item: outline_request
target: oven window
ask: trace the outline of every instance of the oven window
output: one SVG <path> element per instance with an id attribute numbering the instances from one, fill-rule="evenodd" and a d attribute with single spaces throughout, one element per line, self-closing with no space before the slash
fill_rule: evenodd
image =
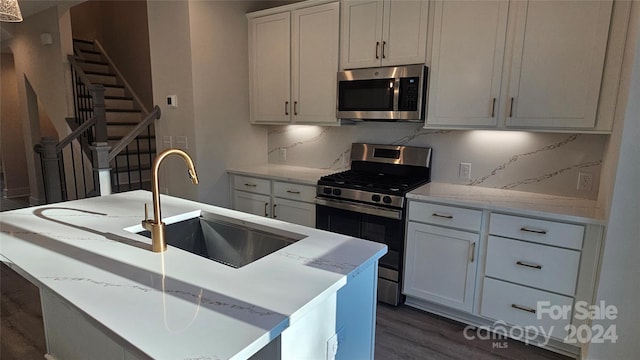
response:
<path id="1" fill-rule="evenodd" d="M 394 83 L 393 79 L 374 79 L 370 80 L 361 80 L 339 81 L 339 96 L 338 105 L 339 111 L 393 111 Z"/>
<path id="2" fill-rule="evenodd" d="M 402 260 L 400 255 L 403 251 L 404 241 L 404 220 L 387 218 L 374 215 L 370 215 L 352 211 L 319 205 L 316 205 L 316 226 L 317 228 L 385 244 L 389 247 L 388 252 L 384 257 L 380 259 L 379 265 L 396 270 L 400 270 Z"/>

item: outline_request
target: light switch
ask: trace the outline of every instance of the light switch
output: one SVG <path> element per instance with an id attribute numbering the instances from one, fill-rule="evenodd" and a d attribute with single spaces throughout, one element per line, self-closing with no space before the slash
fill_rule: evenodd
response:
<path id="1" fill-rule="evenodd" d="M 188 149 L 188 143 L 187 136 L 176 136 L 175 139 L 175 147 L 179 149 L 186 150 Z"/>
<path id="2" fill-rule="evenodd" d="M 172 108 L 178 108 L 177 95 L 170 95 L 168 96 L 167 97 L 167 105 Z"/>

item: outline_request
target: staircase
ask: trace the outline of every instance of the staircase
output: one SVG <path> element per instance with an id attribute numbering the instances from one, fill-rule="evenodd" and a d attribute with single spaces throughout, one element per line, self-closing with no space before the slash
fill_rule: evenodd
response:
<path id="1" fill-rule="evenodd" d="M 148 112 L 136 97 L 107 55 L 101 51 L 101 47 L 93 41 L 74 39 L 74 58 L 76 62 L 93 85 L 102 85 L 105 90 L 104 94 L 108 144 L 113 147 L 147 116 Z M 152 123 L 146 131 L 139 135 L 110 162 L 113 192 L 122 192 L 137 189 L 151 190 L 151 166 L 156 155 L 155 138 L 155 131 Z M 75 98 L 76 108 L 76 118 L 70 122 L 72 129 L 80 124 L 80 118 L 88 119 L 92 116 L 93 108 L 90 94 L 87 90 L 82 91 L 78 88 L 85 85 L 76 80 Z M 90 138 L 86 144 L 92 143 Z"/>

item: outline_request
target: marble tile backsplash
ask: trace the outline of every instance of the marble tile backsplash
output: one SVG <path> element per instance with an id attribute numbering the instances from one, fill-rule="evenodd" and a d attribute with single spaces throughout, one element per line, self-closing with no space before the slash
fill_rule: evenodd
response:
<path id="1" fill-rule="evenodd" d="M 268 135 L 268 163 L 338 170 L 349 168 L 350 146 L 355 142 L 431 147 L 433 151 L 432 168 L 432 181 L 560 195 L 592 199 L 596 199 L 603 155 L 607 136 L 603 135 L 474 130 L 467 131 L 449 130 L 426 130 L 418 123 L 390 123 L 369 122 L 338 127 L 286 126 L 270 128 Z M 585 172 L 593 175 L 593 183 L 590 191 L 577 190 L 578 172 Z M 460 162 L 472 163 L 470 179 L 458 179 Z"/>

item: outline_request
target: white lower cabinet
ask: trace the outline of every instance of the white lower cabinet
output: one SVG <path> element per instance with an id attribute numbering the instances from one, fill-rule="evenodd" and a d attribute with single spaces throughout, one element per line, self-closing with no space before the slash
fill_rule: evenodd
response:
<path id="1" fill-rule="evenodd" d="M 234 193 L 234 209 L 237 210 L 248 213 L 261 216 L 270 217 L 271 215 L 271 199 L 270 195 L 257 194 L 243 191 L 236 190 Z"/>
<path id="2" fill-rule="evenodd" d="M 480 210 L 410 200 L 409 204 L 405 259 L 405 270 L 403 292 L 407 296 L 468 312 L 473 310 L 482 214 Z"/>
<path id="3" fill-rule="evenodd" d="M 237 175 L 232 174 L 232 190 L 233 209 L 257 215 L 278 219 L 283 221 L 315 228 L 315 186 L 269 179 Z"/>
<path id="4" fill-rule="evenodd" d="M 564 339 L 567 335 L 567 327 L 571 321 L 571 317 L 551 316 L 542 313 L 541 309 L 546 309 L 562 307 L 571 307 L 573 303 L 573 298 L 490 278 L 485 278 L 483 288 L 480 315 L 511 325 L 529 328 L 541 335 L 548 334 L 557 339 Z"/>
<path id="5" fill-rule="evenodd" d="M 409 222 L 407 236 L 405 278 L 403 290 L 406 295 L 413 295 L 422 299 L 470 312 L 472 310 L 476 271 L 477 249 L 479 234 L 449 229 L 412 222 Z"/>
<path id="6" fill-rule="evenodd" d="M 591 222 L 571 221 L 571 217 L 561 218 L 551 213 L 531 217 L 516 209 L 502 213 L 491 210 L 462 206 L 459 201 L 454 206 L 444 203 L 410 199 L 408 207 L 403 292 L 406 296 L 406 304 L 475 326 L 483 327 L 518 340 L 533 341 L 549 349 L 578 356 L 582 350 L 581 345 L 565 341 L 570 329 L 591 327 L 590 321 L 574 316 L 576 305 L 593 304 L 599 266 L 604 226 Z"/>

